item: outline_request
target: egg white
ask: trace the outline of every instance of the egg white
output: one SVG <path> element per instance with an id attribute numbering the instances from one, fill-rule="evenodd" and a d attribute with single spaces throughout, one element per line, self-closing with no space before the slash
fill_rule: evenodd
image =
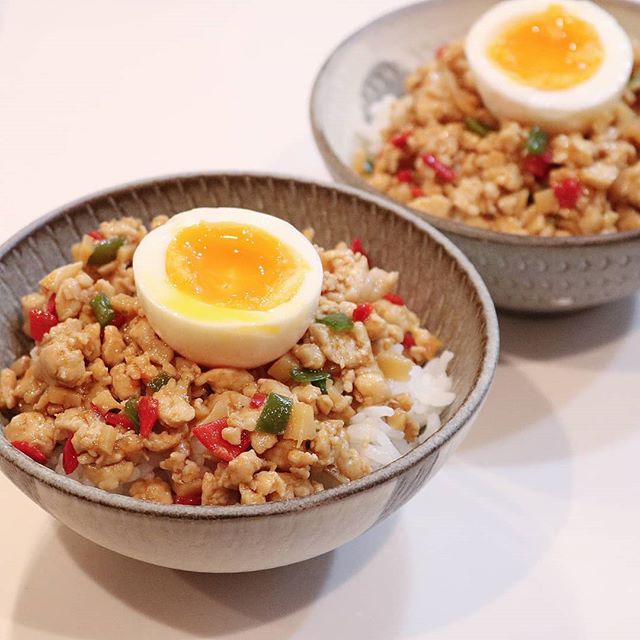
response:
<path id="1" fill-rule="evenodd" d="M 287 222 L 277 217 L 245 209 L 233 208 L 198 208 L 175 215 L 165 224 L 148 233 L 138 247 L 133 257 L 133 270 L 139 301 L 151 325 L 160 337 L 179 354 L 207 367 L 222 366 L 252 368 L 271 362 L 287 352 L 302 336 L 315 317 L 322 287 L 323 269 L 319 254 L 304 235 Z M 273 235 L 298 257 L 302 274 L 300 286 L 290 300 L 269 310 L 245 310 L 210 304 L 181 292 L 170 282 L 166 270 L 166 254 L 168 246 L 180 230 L 202 222 L 231 222 L 254 226 Z"/>
<path id="2" fill-rule="evenodd" d="M 468 33 L 465 44 L 465 52 L 479 92 L 487 108 L 499 118 L 510 119 L 526 123 L 536 123 L 550 132 L 557 132 L 583 129 L 602 111 L 619 99 L 628 81 L 633 65 L 633 50 L 629 37 L 613 16 L 590 0 L 509 0 L 495 5 L 478 19 Z M 598 70 L 590 78 L 575 86 L 560 90 L 544 90 L 522 84 L 512 78 L 488 57 L 487 50 L 490 44 L 505 27 L 517 19 L 546 10 L 549 6 L 555 4 L 565 8 L 567 12 L 591 25 L 599 36 L 603 49 L 603 60 Z"/>

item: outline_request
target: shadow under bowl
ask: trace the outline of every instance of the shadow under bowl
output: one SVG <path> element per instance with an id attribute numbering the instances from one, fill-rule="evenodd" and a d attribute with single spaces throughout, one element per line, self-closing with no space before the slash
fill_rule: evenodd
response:
<path id="1" fill-rule="evenodd" d="M 385 15 L 352 34 L 333 51 L 318 73 L 310 99 L 310 117 L 316 144 L 331 175 L 338 181 L 378 195 L 389 202 L 395 202 L 372 187 L 350 167 L 356 147 L 356 134 L 370 119 L 370 106 L 386 95 L 403 95 L 404 79 L 414 70 L 434 57 L 436 49 L 444 43 L 463 37 L 480 14 L 495 4 L 494 0 L 432 0 L 411 5 Z M 640 230 L 603 235 L 560 238 L 521 236 L 476 229 L 463 223 L 422 213 L 399 204 L 403 208 L 423 217 L 447 236 L 468 256 L 483 277 L 497 306 L 508 310 L 536 313 L 564 312 L 599 305 L 631 294 L 640 288 Z M 606 0 L 598 3 L 619 20 L 631 37 L 640 37 L 640 8 L 629 0 Z"/>
<path id="2" fill-rule="evenodd" d="M 400 272 L 400 292 L 426 325 L 456 354 L 450 368 L 457 399 L 443 416 L 443 426 L 438 432 L 397 461 L 361 479 L 308 497 L 257 505 L 191 507 L 150 503 L 88 487 L 38 464 L 13 448 L 0 428 L 0 470 L 30 498 L 72 530 L 98 544 L 129 557 L 172 568 L 204 572 L 238 572 L 270 568 L 297 562 L 328 552 L 356 537 L 400 507 L 436 472 L 467 432 L 491 383 L 498 356 L 498 326 L 492 301 L 480 277 L 464 255 L 439 233 L 414 214 L 354 190 L 284 177 L 240 174 L 189 174 L 133 183 L 83 198 L 36 221 L 0 248 L 0 284 L 4 302 L 0 310 L 0 364 L 5 366 L 32 346 L 21 332 L 20 297 L 37 287 L 38 281 L 49 271 L 68 262 L 71 244 L 106 219 L 128 215 L 141 218 L 147 225 L 155 215 L 175 213 L 198 206 L 229 206 L 255 209 L 282 217 L 300 229 L 314 227 L 318 245 L 330 246 L 358 235 L 376 265 Z"/>

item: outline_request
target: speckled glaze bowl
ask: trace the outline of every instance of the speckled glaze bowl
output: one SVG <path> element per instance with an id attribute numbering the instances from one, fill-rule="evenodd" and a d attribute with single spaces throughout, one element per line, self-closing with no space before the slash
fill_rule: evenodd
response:
<path id="1" fill-rule="evenodd" d="M 433 57 L 435 51 L 442 43 L 463 37 L 476 18 L 494 4 L 494 0 L 431 0 L 406 7 L 384 16 L 361 29 L 341 43 L 328 58 L 317 76 L 311 98 L 310 110 L 313 133 L 320 152 L 332 176 L 339 181 L 373 193 L 378 192 L 351 169 L 351 159 L 356 146 L 355 134 L 369 118 L 369 106 L 387 94 L 404 94 L 404 78 L 414 69 Z M 598 305 L 630 294 L 640 288 L 640 230 L 609 235 L 565 238 L 525 237 L 475 229 L 462 223 L 418 213 L 452 240 L 472 261 L 484 279 L 498 307 L 515 311 L 544 313 L 573 310 Z M 640 37 L 640 7 L 627 0 L 608 0 L 598 3 L 616 16 L 631 36 Z M 381 194 L 388 203 L 393 200 Z"/>
<path id="2" fill-rule="evenodd" d="M 315 227 L 317 243 L 328 246 L 356 235 L 362 239 L 376 265 L 401 271 L 400 291 L 425 324 L 438 334 L 455 354 L 450 370 L 458 398 L 445 414 L 441 430 L 402 458 L 360 480 L 302 499 L 252 506 L 194 507 L 153 504 L 86 486 L 33 462 L 10 445 L 0 428 L 0 468 L 11 481 L 40 506 L 73 530 L 98 544 L 125 555 L 162 566 L 200 572 L 235 572 L 264 569 L 304 560 L 329 551 L 353 539 L 400 507 L 436 472 L 467 432 L 489 388 L 498 357 L 498 327 L 492 300 L 474 268 L 459 250 L 420 218 L 380 200 L 349 189 L 286 178 L 257 175 L 208 174 L 170 177 L 127 185 L 83 198 L 36 221 L 0 248 L 0 282 L 4 304 L 0 308 L 0 365 L 5 366 L 31 346 L 20 330 L 20 297 L 35 288 L 45 273 L 69 261 L 71 244 L 103 220 L 124 215 L 140 216 L 147 224 L 154 215 L 174 213 L 197 206 L 228 206 L 252 208 L 280 216 L 300 228 Z M 20 527 L 20 521 L 6 525 Z"/>

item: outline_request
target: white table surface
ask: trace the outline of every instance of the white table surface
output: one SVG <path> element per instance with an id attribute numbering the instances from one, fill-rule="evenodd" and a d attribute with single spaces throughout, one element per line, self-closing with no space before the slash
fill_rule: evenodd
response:
<path id="1" fill-rule="evenodd" d="M 469 438 L 436 478 L 398 514 L 340 550 L 295 566 L 254 574 L 225 576 L 188 574 L 146 565 L 101 549 L 61 527 L 1 477 L 0 482 L 0 638 L 9 640 L 229 638 L 382 639 L 635 639 L 640 638 L 640 297 L 579 314 L 549 320 L 501 316 L 503 353 L 491 395 Z M 228 168 L 285 172 L 325 179 L 329 178 L 314 147 L 307 118 L 307 102 L 312 78 L 325 56 L 338 41 L 365 22 L 399 4 L 390 0 L 252 1 L 0 0 L 0 240 L 39 215 L 87 192 L 132 179 L 178 171 Z"/>

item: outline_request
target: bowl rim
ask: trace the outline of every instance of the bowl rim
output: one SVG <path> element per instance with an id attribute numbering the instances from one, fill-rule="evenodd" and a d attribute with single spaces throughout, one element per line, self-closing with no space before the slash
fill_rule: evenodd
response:
<path id="1" fill-rule="evenodd" d="M 418 232 L 430 235 L 457 264 L 467 277 L 477 293 L 486 329 L 481 367 L 475 383 L 464 402 L 436 434 L 390 464 L 358 480 L 305 497 L 256 505 L 202 506 L 170 505 L 147 502 L 124 495 L 115 494 L 83 484 L 35 462 L 14 448 L 5 437 L 4 429 L 0 427 L 0 457 L 32 478 L 62 493 L 100 505 L 144 516 L 191 520 L 224 520 L 290 514 L 349 497 L 392 480 L 398 477 L 441 447 L 471 419 L 480 407 L 488 391 L 497 366 L 499 351 L 499 336 L 498 321 L 493 303 L 485 284 L 469 260 L 453 243 L 418 216 L 380 198 L 362 193 L 352 187 L 276 173 L 233 171 L 202 172 L 198 171 L 165 175 L 127 182 L 88 194 L 63 205 L 40 217 L 16 233 L 0 246 L 0 262 L 32 233 L 66 214 L 73 209 L 106 197 L 116 197 L 122 193 L 172 183 L 182 187 L 182 181 L 200 179 L 262 181 L 336 192 L 387 210 L 417 227 Z"/>
<path id="2" fill-rule="evenodd" d="M 444 233 L 468 239 L 515 247 L 574 248 L 619 244 L 640 239 L 640 229 L 593 235 L 558 237 L 547 237 L 511 234 L 492 230 L 479 229 L 461 222 L 418 211 L 389 197 L 373 187 L 353 170 L 350 166 L 342 161 L 329 142 L 318 115 L 321 87 L 327 76 L 328 70 L 342 52 L 357 43 L 359 39 L 373 29 L 380 27 L 404 14 L 410 14 L 421 7 L 449 4 L 449 0 L 422 0 L 388 12 L 370 21 L 340 41 L 323 62 L 317 73 L 313 83 L 309 99 L 309 115 L 312 132 L 316 145 L 325 164 L 333 176 L 343 183 L 379 197 L 425 219 L 433 226 Z M 604 0 L 604 4 L 617 5 L 640 10 L 637 0 Z"/>

